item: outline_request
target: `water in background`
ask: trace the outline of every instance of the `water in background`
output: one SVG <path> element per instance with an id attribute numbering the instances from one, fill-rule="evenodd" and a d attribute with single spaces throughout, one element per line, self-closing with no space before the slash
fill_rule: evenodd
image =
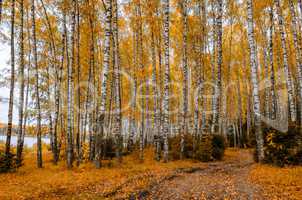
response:
<path id="1" fill-rule="evenodd" d="M 36 137 L 26 136 L 25 135 L 24 141 L 24 145 L 30 148 L 34 146 L 37 142 L 37 138 Z M 11 136 L 11 144 L 12 146 L 16 146 L 17 144 L 17 136 Z M 50 139 L 46 137 L 42 137 L 42 142 L 46 144 L 49 144 L 50 143 Z M 6 135 L 0 135 L 0 142 L 4 142 L 5 144 L 6 140 Z"/>

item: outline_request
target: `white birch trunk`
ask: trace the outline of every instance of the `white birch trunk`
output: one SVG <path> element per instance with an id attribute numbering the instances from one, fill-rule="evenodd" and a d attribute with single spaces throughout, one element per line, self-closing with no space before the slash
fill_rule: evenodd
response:
<path id="1" fill-rule="evenodd" d="M 170 37 L 169 39 L 170 32 L 169 27 L 170 27 L 169 23 L 170 23 L 169 17 L 170 19 L 170 0 L 165 0 L 163 1 L 164 5 L 163 4 L 164 16 L 163 34 L 164 42 L 164 59 L 165 63 L 164 82 L 164 93 L 162 105 L 163 107 L 163 132 L 164 152 L 163 159 L 164 157 L 164 162 L 168 162 L 169 151 L 168 147 L 168 143 L 169 123 L 169 93 L 170 73 L 170 61 L 169 63 L 170 54 L 169 50 L 170 46 Z"/>
<path id="2" fill-rule="evenodd" d="M 261 126 L 260 104 L 259 93 L 259 86 L 257 72 L 257 60 L 255 43 L 254 32 L 253 11 L 253 1 L 251 0 L 247 0 L 247 4 L 248 30 L 248 36 L 250 55 L 251 78 L 253 89 L 253 101 L 254 107 L 255 119 L 256 133 L 255 131 L 256 138 L 257 158 L 259 162 L 262 162 L 264 158 L 263 139 L 262 131 Z"/>

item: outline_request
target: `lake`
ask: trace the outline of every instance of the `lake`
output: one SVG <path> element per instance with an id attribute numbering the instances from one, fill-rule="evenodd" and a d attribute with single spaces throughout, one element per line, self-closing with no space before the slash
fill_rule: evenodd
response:
<path id="1" fill-rule="evenodd" d="M 37 138 L 32 136 L 25 136 L 24 141 L 24 145 L 28 147 L 33 147 L 37 142 Z M 12 136 L 11 139 L 11 144 L 12 146 L 16 146 L 17 144 L 17 136 Z M 50 143 L 50 139 L 46 137 L 42 137 L 42 142 L 46 144 L 49 144 Z M 0 135 L 0 142 L 4 142 L 5 144 L 6 140 L 6 135 Z"/>

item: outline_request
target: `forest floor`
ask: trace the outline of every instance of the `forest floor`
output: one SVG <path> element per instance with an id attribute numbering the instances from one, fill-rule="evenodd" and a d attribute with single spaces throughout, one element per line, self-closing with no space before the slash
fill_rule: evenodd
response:
<path id="1" fill-rule="evenodd" d="M 78 167 L 74 166 L 73 170 L 67 170 L 65 162 L 61 162 L 55 167 L 51 162 L 51 155 L 48 153 L 44 153 L 44 169 L 36 169 L 35 159 L 36 154 L 30 151 L 26 153 L 23 166 L 15 172 L 4 174 L 0 174 L 0 199 L 100 199 L 171 199 L 175 200 L 182 199 L 301 199 L 302 193 L 302 167 L 297 167 L 279 168 L 266 165 L 255 164 L 252 159 L 252 154 L 250 150 L 227 149 L 223 162 L 201 163 L 189 160 L 168 162 L 170 163 L 155 162 L 153 159 L 153 151 L 149 148 L 145 154 L 145 159 L 144 163 L 140 163 L 136 155 L 125 156 L 121 165 L 113 161 L 111 163 L 105 162 L 102 169 L 95 169 L 92 163 L 86 163 L 82 164 Z"/>

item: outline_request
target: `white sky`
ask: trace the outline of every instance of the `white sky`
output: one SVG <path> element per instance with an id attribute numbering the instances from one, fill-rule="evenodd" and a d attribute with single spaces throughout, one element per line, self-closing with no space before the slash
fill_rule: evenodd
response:
<path id="1" fill-rule="evenodd" d="M 3 123 L 7 123 L 8 105 L 8 101 L 7 103 L 6 98 L 9 98 L 9 88 L 1 87 L 0 85 L 0 100 L 1 98 L 0 105 L 0 122 Z M 8 68 L 6 69 L 10 69 L 8 62 L 10 59 L 10 46 L 6 44 L 3 44 L 3 41 L 1 41 L 0 46 L 0 76 L 1 80 L 5 75 L 4 73 L 3 75 L 3 69 Z M 14 109 L 13 119 L 13 123 L 16 123 L 17 121 L 17 106 L 15 106 Z M 17 95 L 13 98 L 17 99 Z M 17 68 L 19 66 L 16 66 L 16 70 Z M 5 98 L 5 99 L 3 102 L 3 98 Z"/>

